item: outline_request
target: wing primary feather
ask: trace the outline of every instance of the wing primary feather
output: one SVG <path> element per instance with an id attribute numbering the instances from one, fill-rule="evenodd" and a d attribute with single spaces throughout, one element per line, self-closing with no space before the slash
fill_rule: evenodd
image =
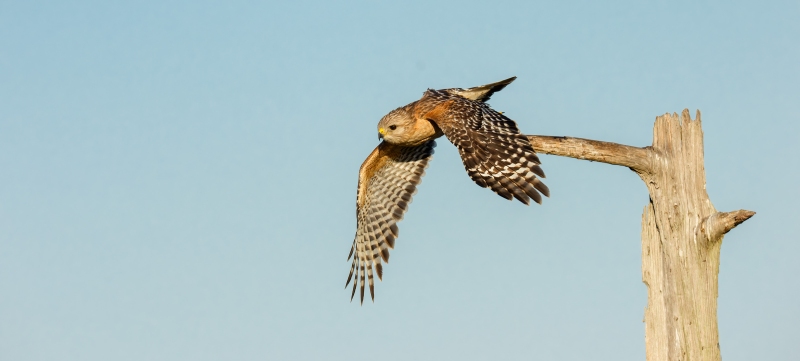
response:
<path id="1" fill-rule="evenodd" d="M 373 302 L 374 302 L 374 287 L 373 270 L 373 266 L 370 262 L 367 265 L 367 272 L 369 285 L 370 295 Z"/>
<path id="2" fill-rule="evenodd" d="M 361 281 L 360 290 L 360 300 L 362 305 L 363 305 L 365 286 L 365 266 L 363 261 L 361 265 L 360 276 L 360 283 Z"/>
<path id="3" fill-rule="evenodd" d="M 533 182 L 533 186 L 538 190 L 544 195 L 548 197 L 550 197 L 550 195 L 549 188 L 542 182 L 537 179 Z"/>
<path id="4" fill-rule="evenodd" d="M 348 278 L 346 283 L 345 288 L 346 289 L 350 282 L 352 278 L 355 268 L 355 260 L 354 260 L 351 266 L 351 267 Z"/>
<path id="5" fill-rule="evenodd" d="M 359 270 L 356 264 L 355 263 L 356 261 L 354 260 L 354 265 L 356 268 L 356 277 L 353 282 L 353 285 L 351 295 L 351 301 L 350 299 L 351 303 L 353 299 L 355 294 L 358 283 L 358 274 Z"/>
<path id="6" fill-rule="evenodd" d="M 531 167 L 530 166 L 530 170 L 537 175 L 542 178 L 546 178 L 545 174 L 539 165 L 535 165 Z"/>
<path id="7" fill-rule="evenodd" d="M 374 303 L 374 285 L 373 276 L 374 254 L 375 250 L 378 248 L 377 243 L 378 241 L 374 239 L 371 239 L 369 245 L 367 253 L 366 251 L 367 257 L 366 263 L 367 275 L 367 279 L 369 283 L 370 292 L 370 296 L 371 296 Z"/>
<path id="8" fill-rule="evenodd" d="M 384 261 L 388 263 L 389 261 L 390 254 L 388 250 L 388 248 L 382 248 L 381 251 L 381 256 L 383 260 Z"/>

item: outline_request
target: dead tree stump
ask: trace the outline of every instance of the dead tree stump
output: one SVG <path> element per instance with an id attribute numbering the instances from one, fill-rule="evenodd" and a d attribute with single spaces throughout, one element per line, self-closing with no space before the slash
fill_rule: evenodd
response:
<path id="1" fill-rule="evenodd" d="M 642 278 L 648 289 L 648 303 L 644 314 L 646 355 L 648 361 L 684 360 L 720 360 L 717 314 L 718 280 L 721 244 L 723 235 L 755 214 L 751 211 L 717 212 L 709 199 L 706 188 L 703 148 L 703 136 L 699 110 L 694 121 L 687 110 L 680 116 L 676 113 L 656 117 L 652 146 L 641 148 L 605 142 L 569 137 L 527 136 L 537 152 L 625 166 L 636 172 L 645 183 L 650 195 L 650 202 L 645 206 L 642 218 Z"/>

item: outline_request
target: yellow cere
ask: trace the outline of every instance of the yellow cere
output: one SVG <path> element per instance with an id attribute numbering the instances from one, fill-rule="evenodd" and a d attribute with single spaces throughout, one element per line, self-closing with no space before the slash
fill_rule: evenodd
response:
<path id="1" fill-rule="evenodd" d="M 381 135 L 385 135 L 385 129 L 381 127 L 382 128 L 378 128 L 380 129 L 378 130 Z"/>

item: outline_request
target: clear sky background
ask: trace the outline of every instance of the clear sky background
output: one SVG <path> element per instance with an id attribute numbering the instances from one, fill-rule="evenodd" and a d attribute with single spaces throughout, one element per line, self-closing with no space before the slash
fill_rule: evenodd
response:
<path id="1" fill-rule="evenodd" d="M 349 302 L 349 291 L 343 288 L 349 267 L 346 257 L 355 231 L 355 197 L 358 166 L 377 144 L 376 123 L 389 110 L 418 99 L 426 88 L 471 87 L 518 75 L 518 80 L 491 99 L 493 107 L 507 113 L 525 133 L 575 136 L 641 146 L 650 145 L 655 116 L 688 108 L 703 112 L 708 193 L 718 210 L 750 209 L 759 213 L 724 238 L 719 279 L 719 321 L 722 356 L 727 360 L 796 360 L 800 352 L 800 210 L 800 161 L 800 2 L 663 1 L 571 2 L 309 2 L 41 2 L 1 1 L 0 6 L 0 360 L 642 360 L 646 288 L 641 281 L 640 218 L 649 196 L 642 181 L 627 168 L 542 155 L 552 197 L 541 206 L 513 203 L 475 185 L 466 175 L 455 148 L 443 138 L 411 207 L 374 302 Z"/>

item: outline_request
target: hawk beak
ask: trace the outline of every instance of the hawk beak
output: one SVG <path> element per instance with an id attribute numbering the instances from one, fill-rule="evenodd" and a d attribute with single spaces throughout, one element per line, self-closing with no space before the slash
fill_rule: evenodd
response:
<path id="1" fill-rule="evenodd" d="M 379 133 L 379 140 L 383 140 L 385 132 L 385 129 L 381 127 L 381 129 L 380 127 L 378 131 Z"/>

